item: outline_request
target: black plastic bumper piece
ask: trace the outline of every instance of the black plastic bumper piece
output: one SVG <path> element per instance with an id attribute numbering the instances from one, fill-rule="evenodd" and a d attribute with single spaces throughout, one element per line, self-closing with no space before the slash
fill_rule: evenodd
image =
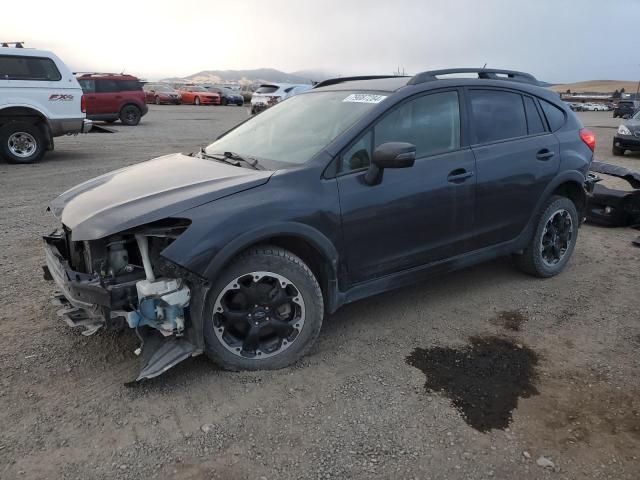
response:
<path id="1" fill-rule="evenodd" d="M 182 361 L 196 353 L 196 347 L 184 337 L 164 337 L 160 334 L 155 332 L 150 332 L 143 335 L 144 344 L 142 348 L 141 357 L 141 368 L 136 381 L 153 378 L 160 375 Z"/>

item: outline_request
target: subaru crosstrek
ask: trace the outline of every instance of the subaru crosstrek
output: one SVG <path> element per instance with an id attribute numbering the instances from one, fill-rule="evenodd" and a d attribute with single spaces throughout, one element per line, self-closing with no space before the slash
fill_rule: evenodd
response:
<path id="1" fill-rule="evenodd" d="M 509 71 L 461 69 L 421 73 L 413 77 L 340 78 L 323 82 L 310 91 L 293 97 L 238 125 L 201 151 L 189 155 L 171 154 L 100 176 L 62 193 L 49 207 L 63 225 L 43 240 L 46 257 L 45 277 L 56 281 L 63 315 L 69 324 L 83 326 L 87 335 L 102 327 L 135 329 L 143 340 L 141 379 L 156 376 L 186 357 L 204 353 L 226 369 L 273 369 L 287 366 L 307 352 L 320 332 L 323 317 L 345 304 L 451 270 L 512 253 L 521 270 L 541 278 L 558 274 L 572 257 L 584 211 L 588 170 L 596 140 L 555 93 L 539 87 L 532 75 Z M 475 72 L 479 78 L 456 78 L 451 74 Z"/>

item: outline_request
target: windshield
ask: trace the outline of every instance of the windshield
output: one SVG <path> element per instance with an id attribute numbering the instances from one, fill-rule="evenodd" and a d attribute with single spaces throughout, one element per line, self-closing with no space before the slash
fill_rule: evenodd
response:
<path id="1" fill-rule="evenodd" d="M 187 91 L 194 92 L 209 92 L 205 88 L 197 86 L 192 86 L 194 87 L 186 87 Z"/>
<path id="2" fill-rule="evenodd" d="M 294 164 L 303 164 L 309 160 L 378 103 L 387 97 L 383 94 L 370 94 L 366 92 L 331 91 L 306 93 L 292 97 L 266 110 L 238 127 L 207 147 L 206 152 L 210 154 L 228 152 L 233 152 L 245 157 L 250 157 Z"/>
<path id="3" fill-rule="evenodd" d="M 640 110 L 634 114 L 632 118 L 632 119 L 636 120 L 640 120 Z"/>
<path id="4" fill-rule="evenodd" d="M 155 90 L 155 91 L 162 92 L 173 92 L 174 90 L 174 89 L 168 86 L 164 85 L 156 85 L 151 88 Z"/>

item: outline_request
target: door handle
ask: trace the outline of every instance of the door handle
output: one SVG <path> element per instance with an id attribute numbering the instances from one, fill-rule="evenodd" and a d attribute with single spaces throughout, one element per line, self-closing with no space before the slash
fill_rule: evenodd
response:
<path id="1" fill-rule="evenodd" d="M 536 157 L 539 160 L 545 161 L 553 157 L 554 156 L 554 152 L 549 150 L 545 148 L 537 152 Z"/>
<path id="2" fill-rule="evenodd" d="M 460 183 L 464 182 L 468 178 L 473 177 L 473 172 L 467 171 L 463 168 L 459 168 L 452 171 L 448 174 L 447 180 L 452 183 Z"/>

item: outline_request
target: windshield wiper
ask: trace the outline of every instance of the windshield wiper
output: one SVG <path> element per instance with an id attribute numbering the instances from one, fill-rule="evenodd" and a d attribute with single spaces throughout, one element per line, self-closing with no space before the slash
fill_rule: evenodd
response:
<path id="1" fill-rule="evenodd" d="M 209 158 L 227 163 L 236 166 L 241 166 L 241 164 L 245 164 L 254 169 L 259 170 L 264 170 L 259 164 L 257 159 L 249 157 L 245 158 L 233 152 L 225 152 L 221 154 L 212 154 L 206 153 L 205 149 L 206 148 L 202 147 L 199 153 L 201 158 Z"/>

